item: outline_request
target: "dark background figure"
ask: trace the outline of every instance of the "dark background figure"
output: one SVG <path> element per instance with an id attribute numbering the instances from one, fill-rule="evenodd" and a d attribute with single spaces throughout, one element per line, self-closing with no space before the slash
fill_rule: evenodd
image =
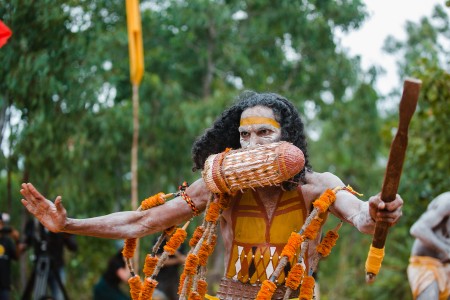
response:
<path id="1" fill-rule="evenodd" d="M 431 201 L 426 210 L 412 226 L 410 232 L 415 239 L 411 252 L 407 273 L 414 299 L 423 300 L 427 300 L 450 299 L 450 192 L 446 192 L 441 194 Z"/>
<path id="2" fill-rule="evenodd" d="M 157 289 L 164 294 L 167 300 L 175 300 L 179 299 L 179 295 L 177 294 L 179 285 L 179 279 L 181 272 L 181 268 L 185 261 L 186 245 L 182 244 L 175 254 L 168 257 L 156 278 L 158 282 Z M 162 254 L 164 250 L 165 241 L 164 241 L 158 251 L 158 254 Z"/>
<path id="3" fill-rule="evenodd" d="M 12 260 L 17 260 L 19 255 L 17 246 L 19 239 L 19 235 L 18 231 L 11 227 L 9 227 L 9 214 L 0 212 L 0 300 L 10 300 L 11 284 L 11 264 Z"/>
<path id="4" fill-rule="evenodd" d="M 130 273 L 126 265 L 121 251 L 119 251 L 109 259 L 108 264 L 105 271 L 102 275 L 99 280 L 95 285 L 93 289 L 93 300 L 130 300 L 130 298 L 127 294 L 123 292 L 119 285 L 123 282 L 127 282 L 130 276 Z"/>
<path id="5" fill-rule="evenodd" d="M 34 264 L 33 271 L 27 283 L 22 299 L 30 299 L 32 293 L 35 300 L 47 294 L 47 288 L 49 288 L 54 299 L 57 300 L 69 299 L 64 285 L 66 279 L 64 257 L 64 249 L 66 248 L 75 253 L 78 249 L 77 243 L 74 235 L 65 233 L 53 233 L 49 231 L 34 218 L 28 220 L 25 226 L 24 239 L 21 247 L 25 250 L 32 247 L 34 251 L 33 256 Z"/>

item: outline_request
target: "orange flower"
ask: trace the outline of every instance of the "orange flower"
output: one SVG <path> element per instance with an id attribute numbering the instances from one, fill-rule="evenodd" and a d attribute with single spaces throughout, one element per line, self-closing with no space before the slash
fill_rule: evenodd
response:
<path id="1" fill-rule="evenodd" d="M 303 232 L 304 237 L 308 239 L 313 240 L 315 239 L 321 227 L 323 219 L 319 218 L 320 217 L 315 217 L 311 222 L 307 228 L 306 227 L 304 234 Z"/>
<path id="2" fill-rule="evenodd" d="M 142 288 L 142 291 L 139 297 L 139 300 L 143 300 L 152 299 L 152 296 L 155 289 L 158 283 L 156 280 L 148 278 L 146 278 L 144 282 L 144 284 Z"/>
<path id="3" fill-rule="evenodd" d="M 211 245 L 210 245 L 205 242 L 201 245 L 201 246 L 198 253 L 199 263 L 200 266 L 206 266 L 207 262 L 207 260 L 211 252 L 212 252 L 210 248 L 211 248 Z"/>
<path id="4" fill-rule="evenodd" d="M 170 255 L 174 255 L 176 251 L 180 246 L 183 242 L 187 235 L 186 231 L 185 230 L 181 228 L 177 228 L 176 232 L 173 235 L 169 240 L 164 247 L 164 251 L 168 252 Z"/>
<path id="5" fill-rule="evenodd" d="M 220 214 L 220 208 L 218 203 L 214 202 L 212 202 L 209 206 L 205 219 L 207 222 L 211 222 L 215 223 L 217 220 Z"/>
<path id="6" fill-rule="evenodd" d="M 132 299 L 134 300 L 138 300 L 141 292 L 142 284 L 139 275 L 134 275 L 136 276 L 131 277 L 128 281 L 130 288 L 130 294 Z"/>
<path id="7" fill-rule="evenodd" d="M 194 291 L 190 293 L 188 300 L 202 300 L 203 298 L 198 292 Z"/>
<path id="8" fill-rule="evenodd" d="M 197 290 L 200 295 L 204 298 L 205 295 L 207 291 L 207 282 L 205 280 L 201 279 L 199 281 L 198 279 L 197 286 Z"/>
<path id="9" fill-rule="evenodd" d="M 337 240 L 339 236 L 337 232 L 332 231 L 328 231 L 326 235 L 322 241 L 316 248 L 317 252 L 323 256 L 324 257 L 328 256 L 331 252 L 332 247 L 335 245 Z"/>
<path id="10" fill-rule="evenodd" d="M 322 213 L 328 210 L 329 206 L 334 202 L 336 198 L 336 193 L 329 189 L 327 189 L 320 197 L 313 202 L 313 206 L 319 210 Z"/>
<path id="11" fill-rule="evenodd" d="M 277 287 L 276 286 L 274 282 L 268 280 L 264 280 L 260 289 L 256 297 L 256 300 L 270 300 L 272 297 Z"/>
<path id="12" fill-rule="evenodd" d="M 302 300 L 311 300 L 313 296 L 315 280 L 314 279 L 312 276 L 305 276 L 303 279 L 302 286 L 301 284 L 299 299 Z"/>
<path id="13" fill-rule="evenodd" d="M 124 247 L 122 251 L 123 256 L 126 258 L 132 258 L 134 254 L 137 244 L 137 239 L 135 238 L 129 238 L 131 239 L 126 239 L 124 243 Z"/>
<path id="14" fill-rule="evenodd" d="M 189 275 L 195 275 L 199 260 L 197 256 L 197 255 L 190 253 L 186 259 L 185 268 L 184 272 Z"/>
<path id="15" fill-rule="evenodd" d="M 292 290 L 297 290 L 302 280 L 304 272 L 304 270 L 303 266 L 299 263 L 296 263 L 289 272 L 288 276 L 286 280 L 285 286 L 290 288 Z"/>
<path id="16" fill-rule="evenodd" d="M 141 210 L 146 210 L 150 208 L 164 204 L 165 202 L 164 196 L 165 194 L 160 192 L 160 193 L 154 195 L 146 199 L 141 202 Z"/>
<path id="17" fill-rule="evenodd" d="M 189 242 L 190 247 L 195 247 L 195 246 L 198 242 L 202 236 L 205 230 L 204 226 L 198 226 L 195 230 L 192 237 Z"/>
<path id="18" fill-rule="evenodd" d="M 144 274 L 148 277 L 150 277 L 153 273 L 159 260 L 158 257 L 154 257 L 149 254 L 147 254 L 143 270 Z"/>
<path id="19" fill-rule="evenodd" d="M 290 237 L 289 238 L 287 243 L 284 247 L 282 251 L 281 256 L 287 256 L 289 260 L 290 261 L 294 256 L 297 252 L 297 251 L 300 247 L 302 242 L 303 242 L 303 236 L 295 232 L 292 232 Z"/>
<path id="20" fill-rule="evenodd" d="M 175 225 L 173 226 L 172 226 L 164 230 L 164 234 L 167 234 L 165 235 L 170 236 L 175 232 L 177 227 Z"/>
<path id="21" fill-rule="evenodd" d="M 222 209 L 223 210 L 228 208 L 230 204 L 231 198 L 232 195 L 231 195 L 224 193 L 219 193 L 221 194 L 217 194 L 219 198 L 218 201 L 220 209 Z"/>

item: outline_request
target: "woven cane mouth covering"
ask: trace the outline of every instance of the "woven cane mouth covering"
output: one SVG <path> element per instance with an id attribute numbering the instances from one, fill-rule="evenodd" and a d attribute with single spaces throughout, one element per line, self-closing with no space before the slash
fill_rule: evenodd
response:
<path id="1" fill-rule="evenodd" d="M 214 193 L 232 193 L 236 191 L 252 188 L 275 185 L 279 185 L 297 174 L 303 169 L 305 161 L 303 153 L 299 148 L 288 142 L 283 141 L 264 145 L 259 145 L 247 148 L 227 151 L 209 156 L 205 163 L 202 176 L 209 190 Z"/>

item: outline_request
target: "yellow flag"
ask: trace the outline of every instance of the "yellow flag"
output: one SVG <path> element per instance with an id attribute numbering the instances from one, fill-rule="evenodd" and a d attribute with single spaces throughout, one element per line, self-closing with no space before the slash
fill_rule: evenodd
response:
<path id="1" fill-rule="evenodd" d="M 131 82 L 135 85 L 139 85 L 143 76 L 144 66 L 143 50 L 142 33 L 141 19 L 140 17 L 139 4 L 138 0 L 126 0 L 127 25 L 128 31 L 129 48 L 130 66 L 130 78 Z"/>

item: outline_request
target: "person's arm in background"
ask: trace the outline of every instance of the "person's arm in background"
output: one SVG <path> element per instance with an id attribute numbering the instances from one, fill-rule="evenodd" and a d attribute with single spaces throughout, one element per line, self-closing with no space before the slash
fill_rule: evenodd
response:
<path id="1" fill-rule="evenodd" d="M 411 235 L 418 239 L 427 247 L 436 251 L 445 257 L 446 257 L 446 260 L 450 260 L 450 245 L 443 238 L 436 235 L 436 231 L 432 230 L 441 223 L 445 218 L 450 216 L 450 192 L 440 196 L 441 198 L 436 199 L 434 203 L 430 203 L 429 207 L 413 225 L 410 229 Z"/>

